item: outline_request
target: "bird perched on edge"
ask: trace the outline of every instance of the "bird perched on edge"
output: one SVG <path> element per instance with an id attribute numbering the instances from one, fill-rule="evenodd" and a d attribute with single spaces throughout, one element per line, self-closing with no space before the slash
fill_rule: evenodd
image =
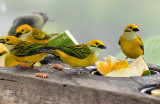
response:
<path id="1" fill-rule="evenodd" d="M 105 49 L 106 48 L 102 42 L 98 40 L 92 40 L 90 41 L 86 44 L 82 44 L 71 46 L 66 46 L 60 47 L 52 51 L 53 53 L 54 54 L 60 57 L 64 62 L 68 64 L 72 67 L 74 68 L 75 67 L 85 67 L 89 66 L 93 64 L 97 61 L 99 54 L 101 50 L 101 49 Z M 42 50 L 41 50 L 42 52 L 44 51 Z"/>
<path id="2" fill-rule="evenodd" d="M 21 26 L 19 25 L 27 24 L 34 28 L 40 29 L 41 30 L 44 24 L 48 21 L 48 16 L 47 18 L 46 14 L 39 12 L 32 12 L 34 13 L 30 13 L 24 14 L 16 18 L 13 22 L 13 24 L 10 29 L 8 33 L 9 36 L 15 36 L 16 35 L 16 31 L 17 27 Z"/>
<path id="3" fill-rule="evenodd" d="M 34 28 L 33 28 L 30 26 L 26 24 L 24 24 L 20 26 L 16 29 L 16 35 L 15 36 L 21 40 L 28 41 L 29 42 L 41 44 L 45 44 L 47 42 L 51 39 L 53 35 L 58 35 L 56 34 L 49 34 L 45 32 L 42 32 L 41 30 Z"/>
<path id="4" fill-rule="evenodd" d="M 7 47 L 9 51 L 9 53 L 12 57 L 13 58 L 16 60 L 17 60 L 17 62 L 25 63 L 26 65 L 30 66 L 39 61 L 43 60 L 43 58 L 49 53 L 45 52 L 40 52 L 36 50 L 43 49 L 47 49 L 49 51 L 50 49 L 50 51 L 54 49 L 54 47 L 49 47 L 44 44 L 31 43 L 26 41 L 23 41 L 18 38 L 14 36 L 5 36 L 7 37 L 2 37 L 4 38 L 0 39 L 0 43 L 4 43 Z"/>
<path id="5" fill-rule="evenodd" d="M 134 24 L 130 24 L 126 26 L 124 30 L 124 34 L 122 35 L 121 36 L 119 40 L 119 44 L 121 47 L 122 52 L 127 56 L 126 59 L 128 58 L 132 58 L 134 59 L 138 57 L 143 55 L 144 53 L 144 47 L 142 41 L 139 36 L 138 36 L 136 32 L 139 31 L 138 26 Z"/>

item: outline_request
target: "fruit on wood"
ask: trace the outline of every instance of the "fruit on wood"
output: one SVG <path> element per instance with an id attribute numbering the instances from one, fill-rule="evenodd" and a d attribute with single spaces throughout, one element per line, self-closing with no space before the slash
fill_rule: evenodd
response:
<path id="1" fill-rule="evenodd" d="M 144 76 L 146 76 L 151 75 L 150 71 L 142 56 L 139 56 L 137 59 L 130 64 L 131 67 L 135 67 L 144 66 L 145 70 Z"/>
<path id="2" fill-rule="evenodd" d="M 99 61 L 98 60 L 95 64 L 98 72 L 102 75 L 104 76 L 105 75 L 110 72 L 111 63 L 109 62 Z"/>
<path id="3" fill-rule="evenodd" d="M 109 73 L 114 70 L 125 68 L 129 68 L 128 62 L 125 60 L 123 60 L 119 62 L 118 61 L 115 57 L 111 56 L 107 56 L 109 57 L 105 58 L 105 62 L 103 61 L 98 61 L 95 63 L 97 70 L 100 74 L 104 76 L 105 75 Z"/>
<path id="4" fill-rule="evenodd" d="M 129 65 L 127 61 L 126 60 L 122 60 L 122 61 L 116 63 L 111 67 L 111 71 L 114 70 L 116 70 L 124 68 L 129 68 Z"/>
<path id="5" fill-rule="evenodd" d="M 131 68 L 126 68 L 115 70 L 114 70 L 111 72 L 105 75 L 105 76 L 114 77 L 125 77 L 138 76 L 142 76 L 143 75 L 145 71 L 144 67 L 137 67 L 139 68 L 133 67 L 129 67 Z"/>
<path id="6" fill-rule="evenodd" d="M 144 66 L 145 68 L 145 70 L 149 70 L 149 69 L 142 56 L 137 57 L 139 58 L 135 58 L 137 59 L 133 61 L 130 65 L 130 66 L 135 67 Z"/>
<path id="7" fill-rule="evenodd" d="M 151 93 L 151 95 L 160 95 L 160 89 L 155 89 L 157 90 L 152 90 Z"/>

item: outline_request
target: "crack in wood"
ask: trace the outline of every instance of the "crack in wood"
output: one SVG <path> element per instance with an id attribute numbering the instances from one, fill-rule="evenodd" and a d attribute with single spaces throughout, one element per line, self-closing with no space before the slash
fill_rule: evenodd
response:
<path id="1" fill-rule="evenodd" d="M 142 86 L 144 85 L 140 83 L 135 79 L 131 77 L 129 78 L 138 84 L 138 85 Z"/>
<path id="2" fill-rule="evenodd" d="M 9 79 L 0 78 L 0 80 L 6 81 L 17 82 L 17 81 Z"/>

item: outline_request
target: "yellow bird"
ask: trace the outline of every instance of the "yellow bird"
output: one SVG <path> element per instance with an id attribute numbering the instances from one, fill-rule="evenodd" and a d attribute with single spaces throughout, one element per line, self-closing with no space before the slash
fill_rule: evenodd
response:
<path id="1" fill-rule="evenodd" d="M 88 44 L 83 44 L 71 46 L 64 46 L 59 48 L 55 47 L 49 47 L 44 44 L 31 43 L 26 41 L 23 41 L 16 37 L 12 36 L 7 36 L 1 39 L 0 38 L 0 43 L 4 43 L 10 51 L 9 51 L 14 59 L 20 62 L 25 63 L 29 66 L 30 66 L 39 61 L 43 60 L 44 57 L 49 53 L 53 53 L 59 56 L 65 62 L 73 67 L 84 67 L 89 66 L 95 63 L 98 58 L 99 54 L 101 50 L 106 48 L 102 42 L 98 40 L 92 40 L 87 43 Z"/>
<path id="2" fill-rule="evenodd" d="M 19 26 L 16 31 L 16 35 L 15 36 L 17 37 L 21 40 L 27 41 L 33 43 L 44 44 L 50 40 L 52 34 L 48 34 L 44 32 L 41 31 L 41 30 L 34 28 L 33 28 L 30 26 L 26 24 L 22 24 L 24 25 Z M 10 67 L 23 63 L 18 61 L 19 60 L 14 60 L 16 59 L 12 57 L 11 53 L 10 53 L 6 55 L 5 65 L 6 67 Z M 39 62 L 38 62 L 33 66 L 37 65 L 35 66 L 41 66 L 41 63 Z M 17 23 L 19 23 L 18 21 Z"/>
<path id="3" fill-rule="evenodd" d="M 58 35 L 56 34 L 49 34 L 45 32 L 42 32 L 41 30 L 34 28 L 33 28 L 30 26 L 26 24 L 19 26 L 16 30 L 16 35 L 15 36 L 19 38 L 21 40 L 28 41 L 29 42 L 41 44 L 45 44 L 47 42 L 51 39 L 53 35 Z"/>
<path id="4" fill-rule="evenodd" d="M 28 66 L 29 68 L 29 65 L 26 66 L 23 62 L 17 60 L 13 57 L 12 53 L 8 53 L 5 57 L 4 66 L 7 67 L 12 67 L 16 66 L 20 64 L 23 66 L 21 67 L 27 67 Z M 37 62 L 32 66 L 41 66 L 43 65 L 39 62 Z"/>
<path id="5" fill-rule="evenodd" d="M 34 28 L 41 29 L 42 29 L 43 25 L 48 21 L 48 16 L 47 18 L 46 14 L 39 12 L 32 12 L 34 13 L 30 13 L 24 14 L 18 17 L 14 20 L 13 24 L 10 29 L 8 33 L 8 35 L 14 36 L 16 35 L 16 31 L 17 27 L 18 27 L 24 24 L 28 24 L 30 26 Z M 6 55 L 5 60 L 5 66 L 8 67 L 12 67 L 19 64 L 22 64 L 22 62 L 20 62 L 14 59 L 10 53 Z M 41 66 L 41 63 L 40 62 L 36 62 L 38 63 L 34 64 L 34 66 Z"/>
<path id="6" fill-rule="evenodd" d="M 0 43 L 4 43 L 7 47 L 9 51 L 9 53 L 13 59 L 12 58 L 11 61 L 13 60 L 13 63 L 15 59 L 16 60 L 15 63 L 17 60 L 17 63 L 24 63 L 29 66 L 30 66 L 39 61 L 43 60 L 44 57 L 48 54 L 47 52 L 43 52 L 43 53 L 36 50 L 43 49 L 47 48 L 47 50 L 51 49 L 51 51 L 53 47 L 49 47 L 44 44 L 31 43 L 26 41 L 23 41 L 18 38 L 14 36 L 7 36 L 5 37 L 1 39 L 0 38 Z"/>
<path id="7" fill-rule="evenodd" d="M 34 28 L 33 28 L 30 26 L 26 24 L 24 24 L 20 26 L 16 29 L 16 34 L 15 36 L 19 38 L 21 40 L 27 41 L 33 43 L 44 44 L 49 41 L 52 37 L 52 36 L 57 35 L 59 34 L 49 34 L 41 31 L 41 30 Z M 7 61 L 8 59 L 12 58 L 13 60 L 12 62 L 15 64 L 12 64 L 12 66 L 14 65 L 19 63 L 19 62 L 17 63 L 15 59 L 15 61 L 16 62 L 13 62 L 14 60 L 11 56 L 12 55 L 7 55 L 6 59 L 6 66 L 11 66 L 10 61 Z M 41 66 L 41 63 L 39 62 L 37 62 L 36 65 Z"/>
<path id="8" fill-rule="evenodd" d="M 65 46 L 61 47 L 56 50 L 53 50 L 53 53 L 61 58 L 64 62 L 68 64 L 74 68 L 75 67 L 85 67 L 89 66 L 93 64 L 97 61 L 99 54 L 101 50 L 101 49 L 105 49 L 106 48 L 102 42 L 98 40 L 92 40 L 90 41 L 86 44 L 82 44 L 71 46 Z"/>
<path id="9" fill-rule="evenodd" d="M 4 66 L 7 67 L 12 67 L 20 64 L 24 65 L 22 64 L 25 64 L 13 58 L 13 55 L 10 53 L 8 53 L 5 58 Z"/>
<path id="10" fill-rule="evenodd" d="M 138 26 L 134 24 L 130 24 L 126 26 L 124 30 L 124 34 L 122 35 L 121 36 L 119 40 L 119 44 L 121 47 L 122 52 L 128 57 L 125 58 L 132 58 L 134 59 L 138 57 L 143 55 L 144 53 L 144 47 L 142 42 L 140 38 L 137 34 L 136 32 L 139 31 Z"/>

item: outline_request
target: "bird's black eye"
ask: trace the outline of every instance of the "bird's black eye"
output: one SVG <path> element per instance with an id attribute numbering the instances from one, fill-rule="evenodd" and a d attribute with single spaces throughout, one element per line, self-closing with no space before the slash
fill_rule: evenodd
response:
<path id="1" fill-rule="evenodd" d="M 97 45 L 98 45 L 98 43 L 94 43 Z"/>
<path id="2" fill-rule="evenodd" d="M 6 41 L 9 41 L 9 39 L 6 39 Z"/>
<path id="3" fill-rule="evenodd" d="M 23 29 L 20 31 L 23 32 L 25 30 Z"/>
<path id="4" fill-rule="evenodd" d="M 132 29 L 131 25 L 129 28 Z"/>

